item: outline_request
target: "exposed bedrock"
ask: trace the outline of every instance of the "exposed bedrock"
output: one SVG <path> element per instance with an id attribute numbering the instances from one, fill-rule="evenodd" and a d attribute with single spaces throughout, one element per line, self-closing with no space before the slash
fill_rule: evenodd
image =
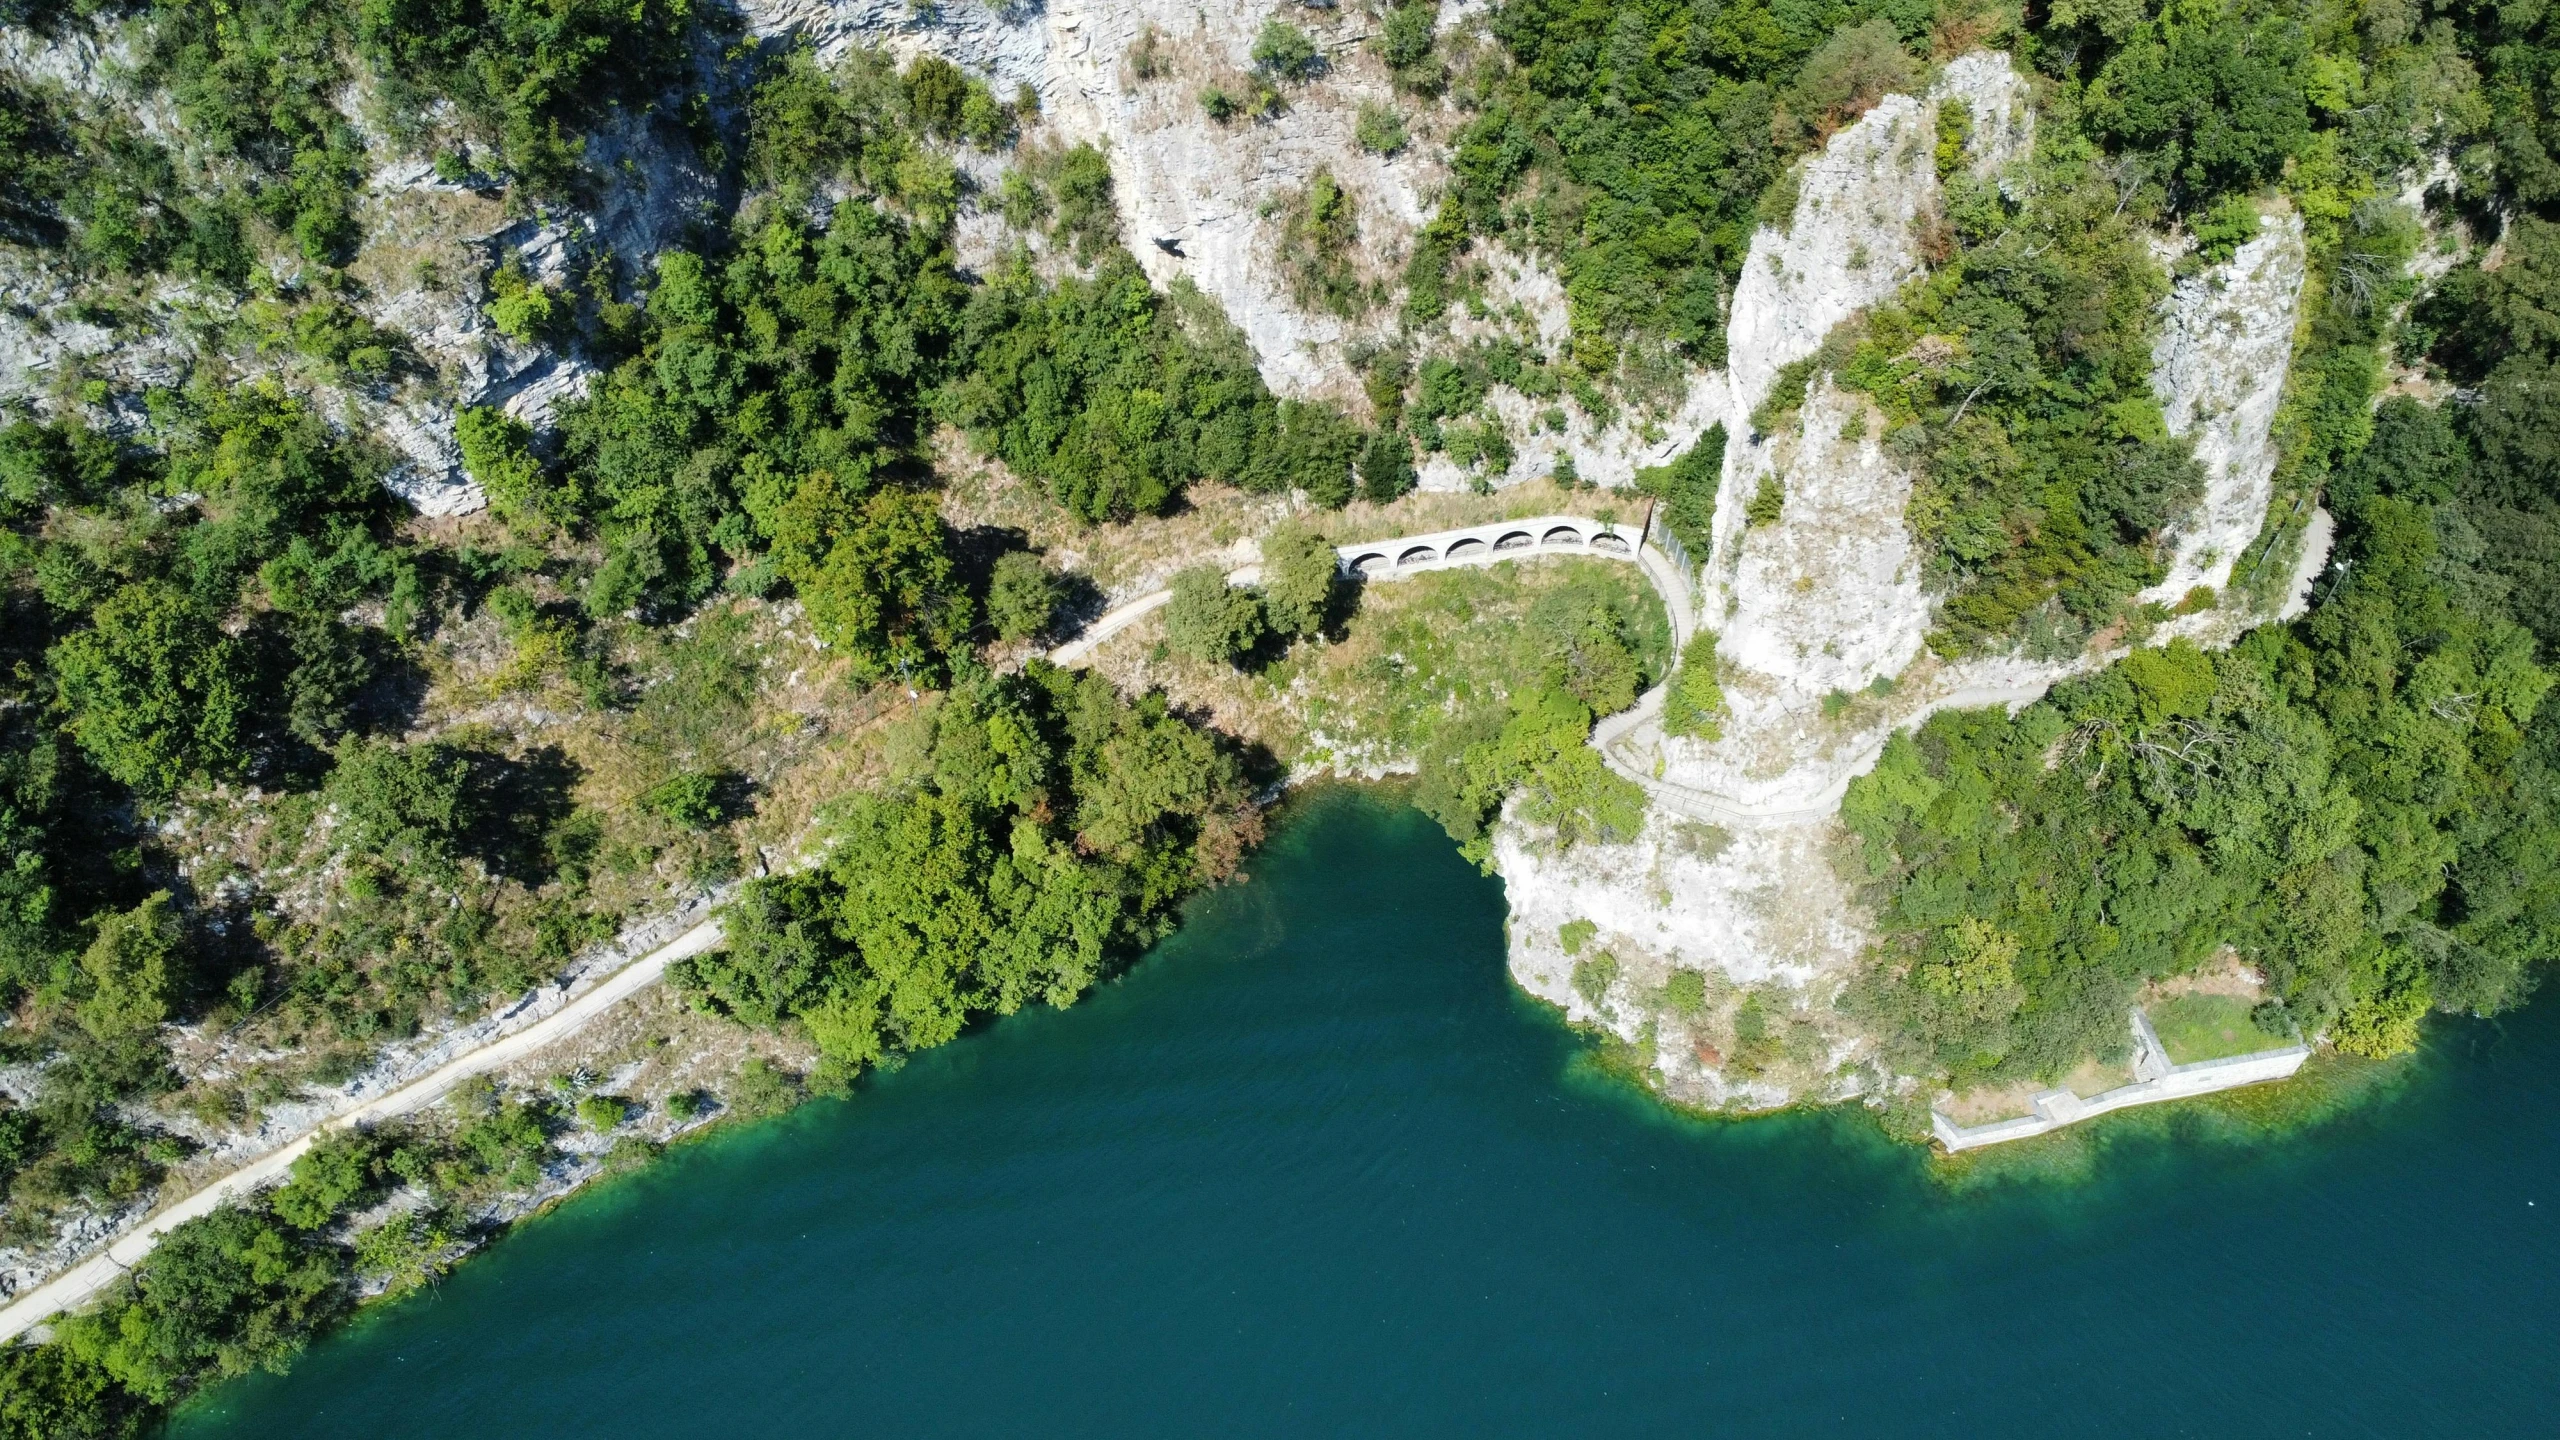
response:
<path id="1" fill-rule="evenodd" d="M 1758 233 L 1732 308 L 1726 421 L 1730 435 L 1712 552 L 1701 583 L 1701 627 L 1717 633 L 1729 714 L 1716 741 L 1665 737 L 1653 709 L 1602 730 L 1612 765 L 1649 785 L 1655 801 L 1643 835 L 1630 845 L 1557 851 L 1513 825 L 1496 853 L 1513 911 L 1511 971 L 1525 988 L 1644 1047 L 1669 1094 L 1700 1103 L 1762 1105 L 1882 1084 L 1853 1025 L 1831 1005 L 1873 939 L 1867 918 L 1834 864 L 1844 837 L 1835 812 L 1851 780 L 1870 769 L 1890 736 L 1942 708 L 2029 703 L 2066 675 L 2100 666 L 2113 656 L 1940 658 L 1925 647 L 1933 602 L 1904 518 L 1915 478 L 1885 454 L 1869 403 L 1818 374 L 1780 434 L 1753 435 L 1749 418 L 1784 367 L 1816 352 L 1832 329 L 1924 272 L 1922 237 L 1937 204 L 1933 105 L 1967 103 L 1974 119 L 1969 164 L 1994 175 L 2032 143 L 2026 89 L 2000 56 L 1972 56 L 1949 66 L 1928 98 L 1889 97 L 1804 165 L 1792 224 Z M 2269 430 L 2290 359 L 2305 265 L 2300 219 L 2283 213 L 2230 259 L 2179 281 L 2164 306 L 2153 380 L 2174 434 L 2193 437 L 2206 484 L 2198 502 L 2171 527 L 2170 577 L 2147 598 L 2179 599 L 2198 584 L 2221 588 L 2266 519 L 2275 454 Z M 1795 1069 L 1732 1071 L 1709 1015 L 1684 1017 L 1664 1008 L 1661 986 L 1672 968 L 1703 969 L 1722 988 L 1761 992 L 1822 1040 Z M 2222 607 L 2180 619 L 2158 631 L 2224 644 L 2257 617 Z M 2287 606 L 2319 571 L 2328 530 L 2317 516 Z M 1766 482 L 1785 495 L 1777 520 L 1747 525 L 1744 506 Z M 1576 920 L 1597 927 L 1582 948 L 1611 962 L 1594 968 L 1568 954 L 1558 931 Z"/>
<path id="2" fill-rule="evenodd" d="M 2154 355 L 2153 385 L 2173 434 L 2191 437 L 2207 478 L 2203 499 L 2173 529 L 2174 546 L 2167 577 L 2144 597 L 2173 604 L 2198 585 L 2219 589 L 2228 584 L 2238 556 L 2258 534 L 2265 518 L 2277 456 L 2270 430 L 2287 374 L 2305 271 L 2304 232 L 2300 216 L 2289 211 L 2266 221 L 2259 236 L 2239 248 L 2230 260 L 2179 281 L 2166 307 Z"/>

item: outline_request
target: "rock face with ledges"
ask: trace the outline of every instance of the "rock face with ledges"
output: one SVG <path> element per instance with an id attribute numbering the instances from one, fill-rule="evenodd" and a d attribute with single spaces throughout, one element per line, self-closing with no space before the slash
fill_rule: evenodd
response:
<path id="1" fill-rule="evenodd" d="M 1934 222 L 1940 194 L 1936 155 L 1939 107 L 1963 104 L 1972 123 L 1964 163 L 1977 174 L 1991 177 L 2029 152 L 2033 131 L 2029 88 L 2003 54 L 1981 52 L 1950 61 L 1927 99 L 1890 95 L 1799 166 L 1796 203 L 1788 227 L 1759 229 L 1736 287 L 1728 321 L 1728 445 L 1716 524 L 1710 589 L 1719 586 L 1735 561 L 1744 506 L 1775 467 L 1766 437 L 1753 437 L 1749 421 L 1782 368 L 1815 353 L 1838 324 L 1890 297 L 1925 270 L 1924 231 Z"/>
<path id="2" fill-rule="evenodd" d="M 1818 374 L 1779 434 L 1753 435 L 1748 419 L 1785 366 L 1816 353 L 1833 329 L 1924 273 L 1939 194 L 1937 109 L 1962 102 L 1971 122 L 1965 163 L 1975 175 L 2014 186 L 2033 135 L 2027 88 L 2002 56 L 1976 55 L 1949 64 L 1928 99 L 1889 97 L 1805 164 L 1791 225 L 1758 232 L 1731 312 L 1726 460 L 1699 624 L 1718 635 L 1727 708 L 1719 739 L 1670 738 L 1642 711 L 1606 728 L 1611 763 L 1655 789 L 1644 834 L 1629 844 L 1559 853 L 1509 826 L 1495 852 L 1512 908 L 1511 973 L 1528 990 L 1649 1049 L 1665 1091 L 1696 1103 L 1760 1106 L 1875 1084 L 1857 1028 L 1831 1005 L 1873 941 L 1870 923 L 1839 877 L 1837 808 L 1850 781 L 1869 770 L 1891 735 L 1944 708 L 2030 703 L 2062 677 L 2095 668 L 2113 656 L 1939 658 L 1924 646 L 1934 603 L 1904 517 L 1915 478 L 1884 451 L 1868 402 Z M 2153 381 L 2173 433 L 2193 436 L 2206 483 L 2202 497 L 2171 529 L 2170 578 L 2152 597 L 2175 599 L 2197 584 L 2221 587 L 2265 517 L 2275 456 L 2269 427 L 2285 381 L 2302 284 L 2301 224 L 2284 214 L 2234 256 L 2178 282 L 2163 310 Z M 1647 1001 L 1676 967 L 1773 994 L 1831 1043 L 1827 1075 L 1797 1075 L 1793 1092 L 1764 1075 L 1737 1079 Z M 1589 919 L 1625 974 L 1596 1005 L 1579 991 L 1556 930 Z M 2224 608 L 2182 617 L 2154 633 L 2226 644 L 2252 617 Z M 1750 526 L 1745 508 L 1766 483 L 1784 496 L 1776 519 Z"/>
<path id="3" fill-rule="evenodd" d="M 2260 532 L 2270 498 L 2277 455 L 2271 428 L 2287 374 L 2306 264 L 2302 218 L 2289 211 L 2265 221 L 2261 232 L 2226 261 L 2178 281 L 2168 302 L 2154 353 L 2153 385 L 2173 435 L 2192 435 L 2207 484 L 2201 501 L 2171 529 L 2174 545 L 2168 576 L 2144 598 L 2173 604 L 2198 585 L 2219 589 L 2228 585 L 2237 557 Z"/>
<path id="4" fill-rule="evenodd" d="M 1737 546 L 1720 651 L 1727 661 L 1778 679 L 1811 696 L 1856 689 L 1901 672 L 1920 651 L 1929 623 L 1930 600 L 1920 584 L 1921 564 L 1903 517 L 1912 491 L 1912 476 L 1883 453 L 1881 417 L 1863 395 L 1841 390 L 1826 375 L 1813 382 L 1795 434 L 1781 443 L 1784 503 L 1775 522 L 1752 530 Z"/>

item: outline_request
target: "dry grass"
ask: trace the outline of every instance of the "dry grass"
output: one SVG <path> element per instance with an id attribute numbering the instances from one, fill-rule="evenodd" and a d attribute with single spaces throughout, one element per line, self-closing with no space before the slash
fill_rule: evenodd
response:
<path id="1" fill-rule="evenodd" d="M 2146 1007 L 2185 995 L 2200 994 L 2222 996 L 2254 1004 L 2266 998 L 2264 976 L 2241 960 L 2236 951 L 2226 947 L 2198 970 L 2189 974 L 2152 983 L 2141 993 L 2140 1002 Z"/>
<path id="2" fill-rule="evenodd" d="M 1631 528 L 1642 522 L 1648 502 L 1641 496 L 1594 490 L 1563 491 L 1544 479 L 1483 496 L 1467 492 L 1414 492 L 1385 505 L 1356 500 L 1338 512 L 1301 508 L 1287 497 L 1253 494 L 1224 485 L 1194 484 L 1175 513 L 1098 526 L 1078 521 L 999 461 L 978 456 L 963 434 L 947 427 L 934 438 L 935 467 L 944 480 L 942 513 L 956 529 L 990 527 L 1011 532 L 1028 546 L 1045 554 L 1054 568 L 1081 572 L 1116 604 L 1160 589 L 1179 569 L 1214 558 L 1240 564 L 1251 558 L 1238 542 L 1257 540 L 1294 514 L 1338 545 L 1554 513 L 1599 517 L 1611 514 Z"/>
<path id="3" fill-rule="evenodd" d="M 816 1049 L 795 1033 L 760 1031 L 693 1009 L 676 990 L 662 984 L 639 993 L 564 1040 L 499 1072 L 496 1078 L 515 1087 L 546 1092 L 553 1077 L 583 1072 L 593 1078 L 590 1088 L 656 1110 L 672 1095 L 696 1092 L 718 1095 L 746 1058 L 761 1057 L 785 1069 L 805 1074 L 817 1064 Z"/>
<path id="4" fill-rule="evenodd" d="M 2083 1060 L 2056 1085 L 2034 1079 L 1998 1086 L 1977 1087 L 1962 1094 L 1942 1094 L 1935 1107 L 1958 1125 L 1973 1126 L 2032 1114 L 2032 1096 L 2048 1089 L 2063 1088 L 2085 1100 L 2134 1082 L 2129 1061 L 2105 1062 L 2093 1057 Z"/>
<path id="5" fill-rule="evenodd" d="M 2027 1115 L 2032 1112 L 2031 1096 L 2049 1087 L 2034 1081 L 2022 1081 L 1995 1087 L 1978 1087 L 1960 1094 L 1943 1094 L 1934 1107 L 1958 1125 L 1968 1127 Z"/>

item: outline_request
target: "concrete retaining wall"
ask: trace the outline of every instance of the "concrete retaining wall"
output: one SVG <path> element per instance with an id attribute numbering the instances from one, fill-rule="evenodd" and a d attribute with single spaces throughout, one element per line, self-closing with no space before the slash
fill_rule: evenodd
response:
<path id="1" fill-rule="evenodd" d="M 1954 1152 L 2041 1135 L 2084 1119 L 2130 1107 L 2195 1096 L 2289 1077 L 2298 1071 L 2311 1052 L 2304 1044 L 2186 1065 L 2172 1065 L 2144 1013 L 2138 1007 L 2131 1012 L 2137 1081 L 2085 1099 L 2066 1089 L 2045 1090 L 2031 1097 L 2031 1115 L 1969 1127 L 1960 1126 L 1932 1108 L 1932 1131 L 1947 1151 Z"/>

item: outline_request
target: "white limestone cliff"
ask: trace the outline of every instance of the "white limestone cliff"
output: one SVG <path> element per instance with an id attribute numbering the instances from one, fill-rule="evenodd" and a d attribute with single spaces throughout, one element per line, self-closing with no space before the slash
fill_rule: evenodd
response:
<path id="1" fill-rule="evenodd" d="M 1763 227 L 1756 233 L 1728 317 L 1727 447 L 1708 584 L 1717 593 L 1736 559 L 1743 507 L 1775 465 L 1769 438 L 1752 435 L 1750 418 L 1783 368 L 1815 353 L 1837 324 L 1891 296 L 1925 269 L 1924 245 L 1941 193 L 1935 158 L 1938 107 L 1961 103 L 1972 122 L 1965 163 L 1978 174 L 1991 177 L 2027 154 L 2032 146 L 2033 113 L 2028 85 L 2001 53 L 1976 53 L 1948 63 L 1927 99 L 1890 95 L 1799 165 L 1796 203 L 1787 228 Z"/>
<path id="2" fill-rule="evenodd" d="M 1732 311 L 1727 451 L 1713 552 L 1703 569 L 1701 627 L 1717 632 L 1729 713 L 1715 742 L 1664 736 L 1656 697 L 1597 736 L 1620 772 L 1648 780 L 1655 798 L 1643 834 L 1629 845 L 1558 851 L 1509 824 L 1495 851 L 1512 909 L 1511 972 L 1526 989 L 1644 1048 L 1667 1094 L 1700 1104 L 1757 1106 L 1850 1092 L 1884 1078 L 1861 1072 L 1857 1032 L 1832 1005 L 1872 940 L 1863 908 L 1841 880 L 1838 806 L 1851 781 L 1871 768 L 1889 737 L 1945 707 L 2028 704 L 2062 677 L 2103 664 L 2115 652 L 2041 661 L 2024 655 L 1945 661 L 1924 647 L 1933 603 L 1903 517 L 1914 478 L 1882 451 L 1868 402 L 1817 375 L 1784 433 L 1753 437 L 1748 418 L 1784 366 L 1816 352 L 1833 327 L 1920 275 L 1937 192 L 1932 105 L 1962 99 L 1972 108 L 1975 173 L 1994 176 L 2032 140 L 2024 85 L 1999 57 L 1969 57 L 1947 67 L 1929 100 L 1890 97 L 1805 164 L 1793 224 L 1757 234 Z M 2269 429 L 2290 360 L 2304 265 L 2299 219 L 2283 214 L 2227 262 L 2178 283 L 2164 307 L 2153 382 L 2175 434 L 2192 437 L 2206 478 L 2203 497 L 2173 529 L 2169 599 L 2200 583 L 2220 587 L 2266 518 L 2274 454 Z M 1716 1010 L 1686 1018 L 1660 1006 L 1661 985 L 1674 967 L 1702 970 L 1719 990 L 1757 990 L 1818 1042 L 1791 1071 L 1729 1073 Z M 1577 986 L 1561 928 L 1578 920 L 1597 927 L 1580 952 L 1608 954 L 1617 974 L 1597 1004 Z M 2156 632 L 2224 642 L 2254 618 L 2226 607 L 2180 618 Z M 1780 483 L 1786 499 L 1776 522 L 1747 527 L 1741 511 L 1764 477 Z M 2286 605 L 2318 574 L 2328 527 L 2316 522 Z"/>
<path id="3" fill-rule="evenodd" d="M 2204 498 L 2172 531 L 2174 547 L 2166 578 L 2143 598 L 2172 605 L 2198 586 L 2220 589 L 2228 584 L 2236 559 L 2261 531 L 2277 458 L 2270 427 L 2281 397 L 2294 338 L 2292 320 L 2305 278 L 2304 233 L 2300 215 L 2288 211 L 2272 218 L 2227 261 L 2179 281 L 2166 308 L 2154 355 L 2153 385 L 2173 434 L 2193 437 L 2196 456 L 2207 474 Z"/>

